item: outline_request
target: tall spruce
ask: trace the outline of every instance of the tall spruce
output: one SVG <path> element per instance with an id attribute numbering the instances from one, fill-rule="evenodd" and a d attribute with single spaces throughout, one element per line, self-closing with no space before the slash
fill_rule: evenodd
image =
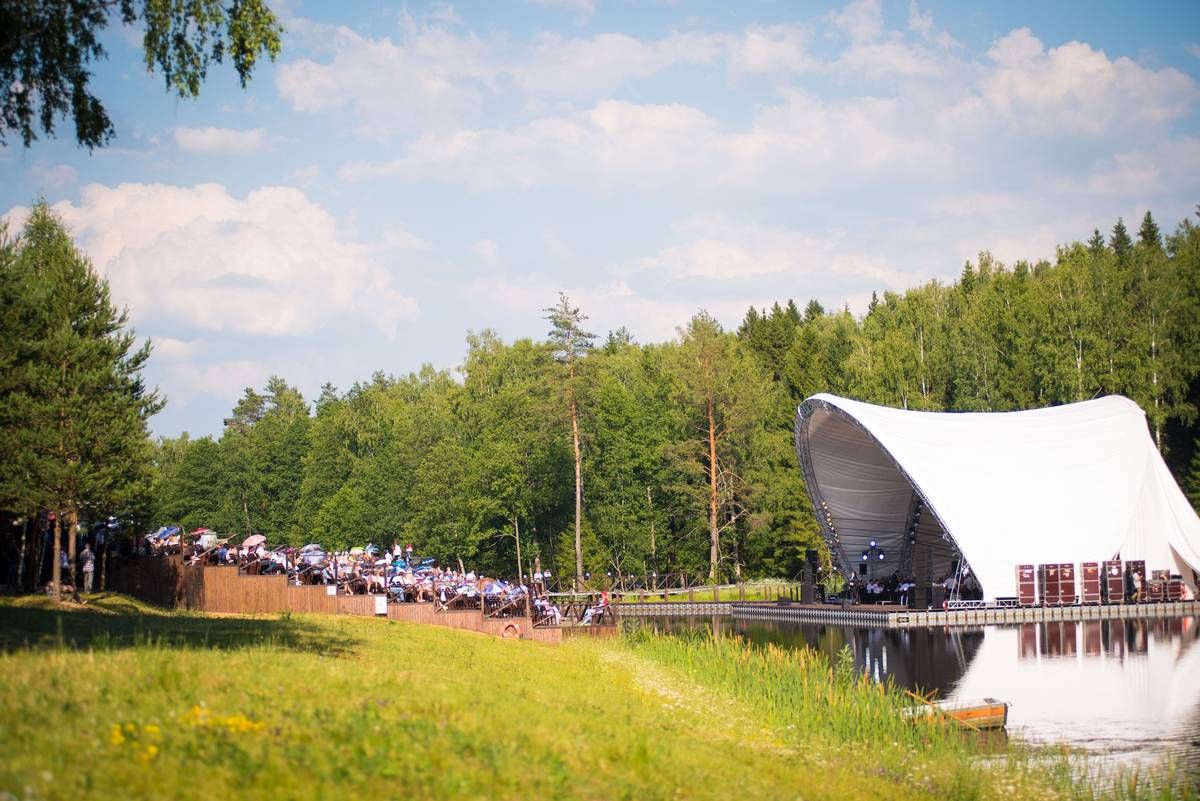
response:
<path id="1" fill-rule="evenodd" d="M 22 509 L 48 509 L 55 514 L 52 577 L 55 597 L 61 596 L 60 551 L 61 535 L 67 534 L 72 568 L 76 526 L 81 514 L 104 515 L 132 503 L 136 494 L 147 490 L 152 451 L 145 422 L 164 405 L 157 392 L 147 390 L 140 375 L 152 350 L 149 340 L 137 348 L 134 331 L 127 330 L 128 314 L 112 303 L 107 282 L 98 276 L 87 259 L 75 246 L 62 221 L 42 202 L 32 209 L 19 241 L 14 267 L 24 319 L 21 339 L 0 406 L 5 414 L 3 429 L 16 458 L 13 468 L 21 483 Z"/>
<path id="2" fill-rule="evenodd" d="M 583 519 L 582 508 L 583 491 L 582 478 L 582 461 L 579 416 L 580 385 L 579 380 L 579 360 L 591 350 L 595 335 L 583 330 L 582 325 L 587 318 L 578 307 L 572 306 L 567 296 L 560 291 L 558 303 L 543 310 L 548 313 L 545 319 L 551 323 L 550 339 L 556 358 L 565 367 L 565 379 L 562 384 L 563 394 L 569 415 L 574 459 L 575 493 L 575 518 L 574 537 L 576 586 L 581 586 L 584 578 L 582 538 Z"/>
<path id="3" fill-rule="evenodd" d="M 1117 259 L 1119 264 L 1123 266 L 1127 263 L 1132 253 L 1133 244 L 1122 218 L 1119 217 L 1113 228 L 1109 241 L 1109 247 L 1113 252 Z"/>

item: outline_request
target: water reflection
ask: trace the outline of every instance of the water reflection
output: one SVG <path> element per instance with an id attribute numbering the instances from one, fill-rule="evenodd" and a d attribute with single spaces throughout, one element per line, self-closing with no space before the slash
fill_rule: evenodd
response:
<path id="1" fill-rule="evenodd" d="M 722 635 L 737 635 L 757 644 L 773 643 L 787 647 L 811 647 L 831 658 L 848 646 L 859 669 L 878 680 L 892 679 L 898 686 L 934 693 L 937 697 L 967 699 L 995 697 L 1011 702 L 1010 727 L 1029 739 L 1045 742 L 1066 742 L 1120 758 L 1169 752 L 1200 774 L 1200 617 L 1137 620 L 1069 621 L 986 627 L 900 630 L 757 621 L 736 621 L 725 618 L 677 618 L 656 622 L 667 629 L 705 626 Z"/>

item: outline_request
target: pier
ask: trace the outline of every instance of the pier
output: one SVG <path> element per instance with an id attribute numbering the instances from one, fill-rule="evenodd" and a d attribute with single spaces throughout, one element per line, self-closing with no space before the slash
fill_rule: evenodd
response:
<path id="1" fill-rule="evenodd" d="M 849 606 L 805 604 L 785 602 L 713 602 L 623 603 L 619 605 L 619 617 L 695 616 L 729 616 L 735 619 L 803 622 L 836 625 L 900 628 L 995 625 L 1058 621 L 1155 618 L 1200 615 L 1200 600 L 1155 603 L 1010 607 L 989 606 L 976 608 L 915 610 L 893 605 L 859 605 Z"/>

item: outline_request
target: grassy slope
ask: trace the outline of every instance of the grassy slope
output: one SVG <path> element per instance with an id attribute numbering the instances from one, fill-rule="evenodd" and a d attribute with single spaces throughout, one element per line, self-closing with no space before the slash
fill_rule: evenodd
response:
<path id="1" fill-rule="evenodd" d="M 108 599 L 84 611 L 55 611 L 42 602 L 0 602 L 0 791 L 31 798 L 332 798 L 530 798 L 884 798 L 981 797 L 1011 797 L 1012 785 L 1002 787 L 940 746 L 923 751 L 902 743 L 878 761 L 791 728 L 779 704 L 746 686 L 729 689 L 716 673 L 690 670 L 687 655 L 652 640 L 626 644 L 574 641 L 557 648 L 435 628 L 346 617 L 208 617 L 162 614 L 122 599 Z"/>

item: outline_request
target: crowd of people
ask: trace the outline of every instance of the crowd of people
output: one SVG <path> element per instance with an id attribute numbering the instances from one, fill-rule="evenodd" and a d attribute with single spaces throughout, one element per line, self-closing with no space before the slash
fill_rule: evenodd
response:
<path id="1" fill-rule="evenodd" d="M 531 615 L 535 624 L 562 625 L 568 618 L 582 626 L 607 622 L 610 615 L 607 592 L 588 604 L 572 605 L 565 613 L 546 586 L 552 574 L 539 568 L 517 581 L 489 577 L 464 568 L 439 565 L 434 558 L 414 556 L 412 546 L 402 547 L 398 542 L 387 548 L 372 544 L 339 551 L 328 550 L 315 543 L 298 548 L 287 546 L 271 548 L 260 534 L 249 537 L 237 545 L 204 530 L 185 535 L 166 528 L 147 537 L 146 550 L 152 553 L 182 553 L 187 564 L 236 566 L 248 575 L 283 575 L 294 585 L 322 585 L 336 588 L 338 593 L 386 595 L 391 603 L 425 602 L 435 604 L 439 610 L 476 609 L 496 617 Z"/>

